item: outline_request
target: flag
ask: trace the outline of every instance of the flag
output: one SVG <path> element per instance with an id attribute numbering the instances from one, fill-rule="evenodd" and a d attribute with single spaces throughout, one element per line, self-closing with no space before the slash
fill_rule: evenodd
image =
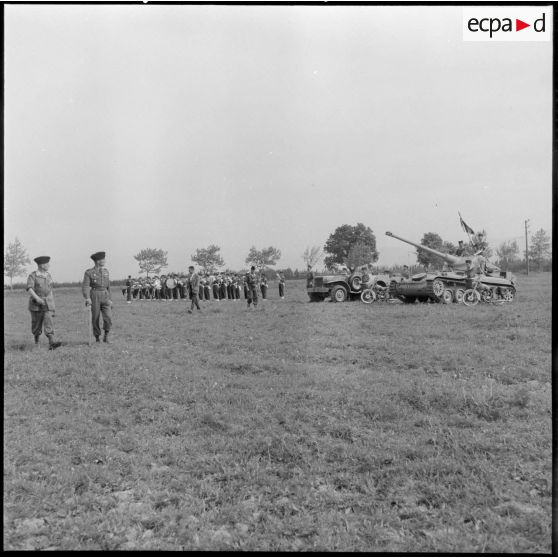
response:
<path id="1" fill-rule="evenodd" d="M 460 215 L 460 222 L 462 227 L 465 232 L 471 235 L 473 235 L 475 234 L 473 229 L 467 225 Z"/>

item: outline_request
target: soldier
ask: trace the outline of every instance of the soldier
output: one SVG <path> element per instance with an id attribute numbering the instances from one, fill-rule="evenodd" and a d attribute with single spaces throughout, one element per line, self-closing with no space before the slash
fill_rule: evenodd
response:
<path id="1" fill-rule="evenodd" d="M 260 286 L 263 301 L 264 300 L 266 300 L 267 296 L 267 294 L 268 284 L 266 275 L 263 272 L 261 275 Z"/>
<path id="2" fill-rule="evenodd" d="M 126 299 L 128 304 L 131 304 L 132 298 L 132 287 L 133 281 L 131 275 L 129 275 L 125 283 L 125 288 L 122 293 L 126 295 Z"/>
<path id="3" fill-rule="evenodd" d="M 245 279 L 245 285 L 247 296 L 247 306 L 249 309 L 252 302 L 256 309 L 258 301 L 257 289 L 257 285 L 258 281 L 257 276 L 255 270 L 255 266 L 251 266 L 250 272 L 246 274 Z"/>
<path id="4" fill-rule="evenodd" d="M 91 306 L 93 332 L 97 343 L 100 342 L 101 327 L 100 326 L 100 317 L 102 313 L 104 334 L 103 341 L 109 343 L 109 334 L 112 324 L 112 314 L 111 309 L 113 304 L 111 298 L 109 273 L 105 266 L 105 252 L 97 252 L 91 255 L 91 258 L 95 263 L 94 267 L 85 271 L 82 286 L 82 293 L 86 301 L 86 306 Z"/>
<path id="5" fill-rule="evenodd" d="M 192 313 L 195 304 L 199 312 L 201 310 L 198 299 L 200 283 L 200 279 L 197 273 L 196 274 L 194 266 L 189 266 L 189 287 L 190 291 L 191 305 L 190 309 L 188 309 L 188 313 Z"/>
<path id="6" fill-rule="evenodd" d="M 308 264 L 307 267 L 307 272 L 306 276 L 307 288 L 311 288 L 313 285 L 313 283 L 314 275 L 312 271 L 312 266 Z"/>
<path id="7" fill-rule="evenodd" d="M 37 263 L 38 269 L 30 274 L 27 280 L 27 290 L 30 295 L 28 307 L 31 314 L 31 328 L 34 336 L 35 346 L 39 346 L 39 339 L 44 327 L 44 331 L 49 341 L 49 350 L 53 350 L 61 346 L 61 342 L 54 341 L 54 325 L 53 320 L 55 313 L 55 309 L 53 291 L 53 281 L 48 271 L 49 267 L 50 257 L 46 256 L 42 256 L 34 259 L 35 263 Z"/>
<path id="8" fill-rule="evenodd" d="M 278 283 L 279 291 L 279 295 L 281 299 L 284 299 L 285 289 L 285 277 L 283 272 L 278 273 L 279 285 Z"/>
<path id="9" fill-rule="evenodd" d="M 479 232 L 473 239 L 473 246 L 476 253 L 483 253 L 487 247 L 487 243 L 482 232 Z"/>
<path id="10" fill-rule="evenodd" d="M 409 279 L 410 277 L 410 271 L 409 266 L 405 264 L 403 267 L 402 277 L 405 279 Z"/>
<path id="11" fill-rule="evenodd" d="M 241 289 L 242 291 L 241 282 L 241 278 L 239 274 L 237 274 L 235 275 L 236 279 L 236 299 L 239 300 L 240 300 L 241 296 Z"/>
<path id="12" fill-rule="evenodd" d="M 219 301 L 219 281 L 217 276 L 213 277 L 212 285 L 213 291 L 213 299 Z"/>
<path id="13" fill-rule="evenodd" d="M 456 251 L 456 255 L 460 257 L 462 257 L 466 255 L 466 248 L 462 239 L 458 241 L 458 246 Z"/>
<path id="14" fill-rule="evenodd" d="M 209 273 L 205 273 L 204 284 L 204 297 L 208 302 L 211 298 L 211 291 L 210 282 L 211 284 Z"/>

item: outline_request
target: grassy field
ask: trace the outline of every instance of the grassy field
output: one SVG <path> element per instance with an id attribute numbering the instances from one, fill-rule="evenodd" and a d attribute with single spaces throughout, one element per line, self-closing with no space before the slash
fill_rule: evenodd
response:
<path id="1" fill-rule="evenodd" d="M 287 282 L 287 300 L 280 301 L 274 284 L 270 300 L 249 312 L 243 302 L 204 302 L 202 314 L 186 314 L 186 303 L 137 302 L 129 306 L 115 293 L 113 344 L 88 346 L 81 296 L 78 289 L 57 290 L 57 333 L 65 345 L 56 351 L 34 350 L 24 292 L 5 293 L 4 456 L 4 549 L 99 550 L 183 550 L 550 553 L 551 549 L 551 275 L 543 274 L 520 278 L 519 295 L 512 305 L 493 306 L 308 303 L 303 282 Z"/>

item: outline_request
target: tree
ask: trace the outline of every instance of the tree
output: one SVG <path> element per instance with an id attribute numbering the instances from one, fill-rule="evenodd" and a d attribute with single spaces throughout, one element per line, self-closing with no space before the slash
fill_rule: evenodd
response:
<path id="1" fill-rule="evenodd" d="M 13 278 L 24 275 L 26 271 L 26 265 L 30 263 L 30 260 L 22 244 L 16 236 L 14 243 L 8 244 L 7 250 L 4 256 L 4 275 L 10 278 L 10 289 L 13 289 Z"/>
<path id="2" fill-rule="evenodd" d="M 146 273 L 148 278 L 150 272 L 159 273 L 161 269 L 168 266 L 167 259 L 167 252 L 160 249 L 147 248 L 142 250 L 133 257 L 138 261 L 140 273 Z"/>
<path id="3" fill-rule="evenodd" d="M 274 266 L 281 257 L 281 251 L 278 249 L 271 246 L 258 251 L 255 246 L 252 246 L 245 261 L 246 264 L 253 265 L 257 267 L 261 271 L 267 266 Z"/>
<path id="4" fill-rule="evenodd" d="M 360 241 L 354 244 L 353 244 L 349 251 L 346 262 L 347 267 L 353 272 L 359 266 L 371 264 L 374 260 L 374 254 L 370 246 Z"/>
<path id="5" fill-rule="evenodd" d="M 206 248 L 196 249 L 196 253 L 191 256 L 191 260 L 201 267 L 204 272 L 213 273 L 220 267 L 224 266 L 224 261 L 222 257 L 219 253 L 220 247 L 216 245 L 211 245 Z"/>
<path id="6" fill-rule="evenodd" d="M 379 255 L 376 249 L 376 239 L 372 230 L 361 223 L 357 223 L 357 226 L 343 225 L 337 228 L 329 237 L 324 246 L 324 250 L 328 255 L 324 260 L 325 265 L 329 268 L 333 267 L 337 264 L 348 265 L 348 261 L 349 253 L 354 244 L 360 243 L 369 246 L 372 257 L 371 262 L 377 261 Z"/>
<path id="7" fill-rule="evenodd" d="M 316 245 L 311 247 L 307 247 L 302 256 L 302 260 L 303 259 L 307 266 L 314 267 L 319 260 L 322 256 L 322 248 Z"/>
<path id="8" fill-rule="evenodd" d="M 537 264 L 538 270 L 540 270 L 544 260 L 550 257 L 550 238 L 546 231 L 541 228 L 531 236 L 531 244 L 529 254 L 531 261 Z"/>
<path id="9" fill-rule="evenodd" d="M 443 253 L 444 247 L 444 243 L 441 237 L 437 233 L 429 232 L 424 234 L 420 243 L 420 244 L 436 250 Z M 417 250 L 417 262 L 427 267 L 434 263 L 441 265 L 442 261 L 439 257 L 419 248 Z"/>
<path id="10" fill-rule="evenodd" d="M 496 253 L 498 257 L 498 266 L 499 266 L 505 269 L 509 268 L 511 263 L 517 261 L 520 250 L 516 240 L 511 241 L 506 241 L 500 244 L 500 246 L 496 249 Z"/>

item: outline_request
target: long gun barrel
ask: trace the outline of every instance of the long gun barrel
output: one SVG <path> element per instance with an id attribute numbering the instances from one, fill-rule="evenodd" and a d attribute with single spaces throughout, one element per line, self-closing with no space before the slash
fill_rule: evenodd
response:
<path id="1" fill-rule="evenodd" d="M 400 237 L 388 231 L 387 230 L 386 235 L 397 239 L 408 244 L 437 256 L 442 259 L 446 262 L 451 265 L 458 265 L 463 263 L 464 258 L 440 252 L 436 250 L 429 247 L 418 244 Z"/>

